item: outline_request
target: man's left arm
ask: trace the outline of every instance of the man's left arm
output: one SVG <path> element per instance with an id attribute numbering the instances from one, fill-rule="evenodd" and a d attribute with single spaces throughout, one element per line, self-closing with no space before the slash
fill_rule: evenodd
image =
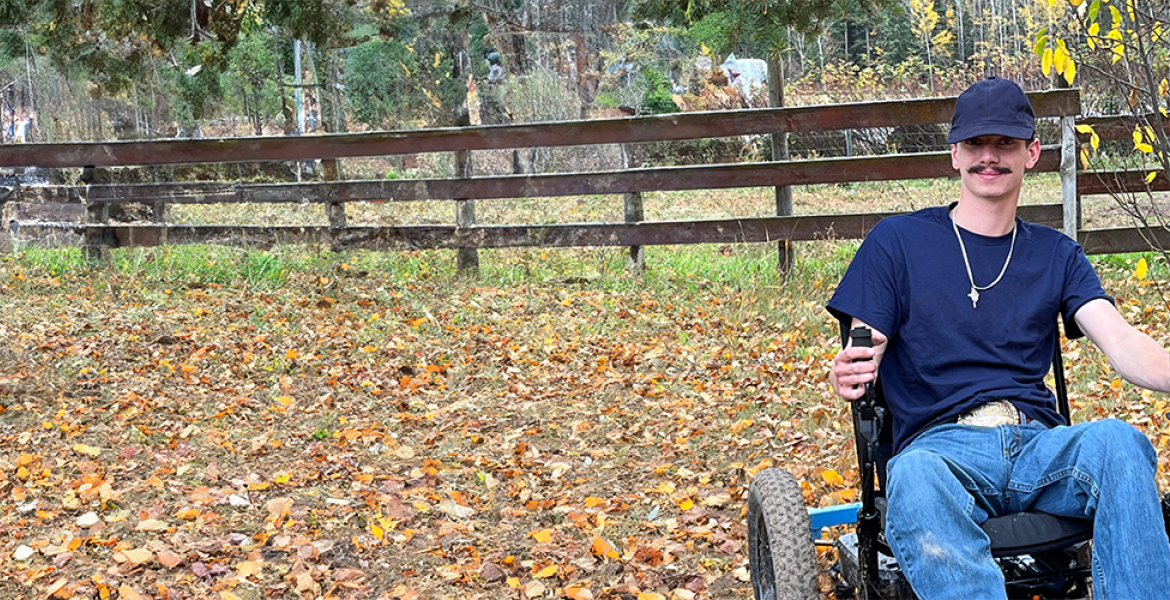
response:
<path id="1" fill-rule="evenodd" d="M 1110 301 L 1100 298 L 1090 301 L 1076 311 L 1074 318 L 1078 326 L 1095 345 L 1102 350 L 1120 376 L 1131 383 L 1147 389 L 1163 392 L 1170 392 L 1170 354 L 1149 336 L 1135 328 L 1124 319 Z"/>

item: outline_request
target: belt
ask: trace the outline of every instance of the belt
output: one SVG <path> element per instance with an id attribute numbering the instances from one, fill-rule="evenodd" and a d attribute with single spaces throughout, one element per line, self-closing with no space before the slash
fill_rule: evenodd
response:
<path id="1" fill-rule="evenodd" d="M 956 424 L 985 427 L 994 427 L 1002 425 L 1017 425 L 1026 422 L 1026 418 L 1011 402 L 1004 400 L 1000 400 L 982 404 L 959 416 L 956 420 Z"/>

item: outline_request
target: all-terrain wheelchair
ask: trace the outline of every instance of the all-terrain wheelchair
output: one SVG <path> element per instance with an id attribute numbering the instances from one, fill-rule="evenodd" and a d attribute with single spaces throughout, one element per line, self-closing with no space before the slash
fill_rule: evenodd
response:
<path id="1" fill-rule="evenodd" d="M 856 529 L 834 541 L 836 561 L 829 570 L 837 599 L 858 598 L 864 600 L 916 598 L 884 539 L 885 496 L 879 484 L 885 481 L 886 462 L 892 457 L 892 428 L 879 382 L 868 387 L 865 397 L 851 404 L 860 479 L 860 503 L 821 509 L 805 509 L 800 485 L 790 473 L 780 468 L 768 468 L 755 475 L 749 487 L 747 516 L 750 576 L 756 600 L 800 600 L 820 598 L 817 584 L 819 575 L 814 540 L 823 527 L 856 523 Z M 991 518 L 982 525 L 991 540 L 992 554 L 1004 572 L 1009 599 L 1087 598 L 1091 589 L 1090 556 L 1093 527 L 1090 520 L 1065 518 L 1038 512 L 1026 512 Z M 1069 422 L 1069 407 L 1058 334 L 1053 360 L 1054 385 L 1060 414 Z M 870 344 L 868 330 L 851 330 L 854 345 Z M 1162 510 L 1170 530 L 1169 494 L 1163 499 Z"/>

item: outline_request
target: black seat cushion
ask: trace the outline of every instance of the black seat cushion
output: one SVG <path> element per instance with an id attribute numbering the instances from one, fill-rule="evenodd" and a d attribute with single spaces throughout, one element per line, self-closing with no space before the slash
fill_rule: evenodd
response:
<path id="1" fill-rule="evenodd" d="M 989 537 L 993 556 L 997 558 L 1029 554 L 1064 548 L 1092 538 L 1093 530 L 1092 520 L 1061 517 L 1041 512 L 1024 512 L 990 518 L 981 525 Z M 885 539 L 887 499 L 880 495 L 874 502 L 880 514 L 881 532 L 878 545 L 883 553 L 892 554 Z"/>
<path id="2" fill-rule="evenodd" d="M 1034 553 L 1066 547 L 1092 538 L 1093 525 L 1091 520 L 1061 517 L 1041 512 L 1025 512 L 990 518 L 981 526 L 990 538 L 992 554 L 996 557 L 1012 556 L 1027 553 Z"/>

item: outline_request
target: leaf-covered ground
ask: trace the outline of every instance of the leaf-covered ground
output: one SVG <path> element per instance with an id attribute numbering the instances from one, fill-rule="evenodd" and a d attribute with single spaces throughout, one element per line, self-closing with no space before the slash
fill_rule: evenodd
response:
<path id="1" fill-rule="evenodd" d="M 807 258 L 794 281 L 677 277 L 641 282 L 625 276 L 469 284 L 442 275 L 398 280 L 339 257 L 280 273 L 275 283 L 218 275 L 144 276 L 142 269 L 55 269 L 8 258 L 0 264 L 0 544 L 0 598 L 400 598 L 728 599 L 749 597 L 743 514 L 747 482 L 762 466 L 785 466 L 802 481 L 809 506 L 852 501 L 857 478 L 847 415 L 824 380 L 829 358 L 837 351 L 836 331 L 821 308 L 845 263 L 830 250 Z M 1068 345 L 1079 414 L 1116 413 L 1146 429 L 1167 461 L 1166 402 L 1115 382 L 1094 350 Z M 1165 341 L 1166 309 L 1150 285 L 1137 285 L 1125 263 L 1107 265 L 1125 312 Z M 705 261 L 715 266 L 742 249 L 710 249 Z"/>

